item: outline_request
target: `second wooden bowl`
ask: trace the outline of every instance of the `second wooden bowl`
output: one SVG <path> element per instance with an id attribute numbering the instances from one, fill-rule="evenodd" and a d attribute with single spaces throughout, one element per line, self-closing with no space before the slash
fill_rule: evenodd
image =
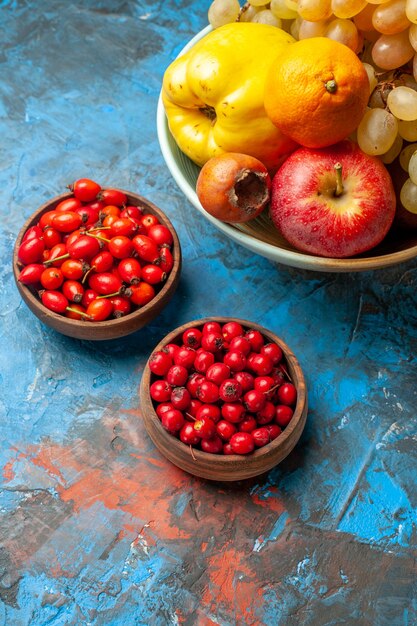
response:
<path id="1" fill-rule="evenodd" d="M 155 445 L 164 456 L 175 465 L 195 476 L 217 481 L 236 481 L 256 476 L 268 471 L 282 461 L 293 449 L 297 443 L 305 426 L 308 406 L 305 379 L 301 368 L 294 354 L 282 339 L 262 326 L 249 321 L 236 319 L 246 329 L 258 329 L 268 341 L 277 343 L 282 349 L 290 378 L 297 388 L 297 401 L 292 419 L 289 424 L 278 437 L 265 446 L 247 455 L 232 455 L 212 454 L 197 449 L 193 450 L 164 429 L 155 411 L 155 406 L 150 394 L 150 386 L 154 378 L 147 362 L 142 377 L 139 391 L 142 416 L 147 432 Z M 194 327 L 201 328 L 208 321 L 216 321 L 222 324 L 232 320 L 226 317 L 206 318 L 186 323 L 169 333 L 155 348 L 153 352 L 160 350 L 170 343 L 180 343 L 182 335 L 186 329 Z"/>
<path id="2" fill-rule="evenodd" d="M 63 200 L 72 197 L 71 193 L 63 194 L 55 197 L 41 206 L 26 222 L 20 230 L 15 244 L 13 258 L 13 271 L 17 287 L 22 298 L 34 315 L 42 322 L 60 333 L 74 338 L 86 340 L 107 340 L 126 336 L 142 328 L 157 316 L 168 303 L 175 292 L 179 281 L 182 261 L 180 243 L 176 232 L 171 222 L 164 212 L 147 199 L 135 193 L 124 191 L 127 196 L 129 204 L 142 207 L 145 213 L 150 213 L 156 215 L 161 223 L 168 227 L 173 237 L 172 253 L 174 258 L 174 264 L 165 282 L 154 298 L 147 304 L 122 317 L 96 322 L 74 320 L 49 310 L 44 306 L 33 290 L 18 281 L 18 277 L 22 267 L 18 259 L 18 249 L 28 228 L 38 223 L 41 215 L 46 212 L 53 209 Z"/>

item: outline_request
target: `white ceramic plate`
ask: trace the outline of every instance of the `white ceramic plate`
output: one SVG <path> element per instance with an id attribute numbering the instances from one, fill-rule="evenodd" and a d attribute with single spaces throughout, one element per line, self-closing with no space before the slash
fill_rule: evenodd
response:
<path id="1" fill-rule="evenodd" d="M 169 129 L 160 94 L 157 110 L 157 129 L 158 139 L 162 153 L 167 166 L 178 186 L 194 207 L 219 230 L 234 241 L 255 253 L 281 264 L 302 269 L 329 272 L 354 272 L 384 268 L 417 257 L 417 245 L 399 244 L 397 250 L 395 242 L 384 242 L 372 251 L 354 258 L 342 259 L 319 257 L 300 252 L 293 248 L 283 239 L 276 244 L 277 234 L 267 216 L 262 216 L 251 222 L 244 225 L 233 225 L 227 224 L 213 217 L 204 210 L 198 199 L 195 189 L 200 168 L 187 157 L 178 147 Z M 179 56 L 186 52 L 199 40 L 212 30 L 209 25 L 197 34 L 182 50 Z M 257 236 L 258 229 L 264 236 L 269 226 L 274 230 L 272 238 L 275 242 L 267 243 Z"/>

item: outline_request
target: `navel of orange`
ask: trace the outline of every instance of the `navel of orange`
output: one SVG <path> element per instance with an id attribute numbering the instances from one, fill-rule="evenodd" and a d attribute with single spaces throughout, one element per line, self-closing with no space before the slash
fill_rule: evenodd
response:
<path id="1" fill-rule="evenodd" d="M 303 146 L 317 148 L 328 146 L 348 137 L 358 126 L 366 109 L 369 97 L 369 82 L 366 71 L 357 55 L 345 45 L 324 37 L 317 37 L 298 41 L 287 48 L 272 64 L 266 79 L 264 103 L 266 112 L 271 121 L 287 136 Z"/>

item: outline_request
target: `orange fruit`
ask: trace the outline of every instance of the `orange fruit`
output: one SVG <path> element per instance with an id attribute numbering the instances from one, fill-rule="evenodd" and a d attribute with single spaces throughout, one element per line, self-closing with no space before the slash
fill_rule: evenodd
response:
<path id="1" fill-rule="evenodd" d="M 365 112 L 369 97 L 369 82 L 366 71 L 357 55 L 345 45 L 325 37 L 314 37 L 296 42 L 281 52 L 279 57 L 273 63 L 267 75 L 265 86 L 264 104 L 267 115 L 282 133 L 302 145 L 311 148 L 318 148 L 328 146 L 347 138 L 358 126 Z"/>

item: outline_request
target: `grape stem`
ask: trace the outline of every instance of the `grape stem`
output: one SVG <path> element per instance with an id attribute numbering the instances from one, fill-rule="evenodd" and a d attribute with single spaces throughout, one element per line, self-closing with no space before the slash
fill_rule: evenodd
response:
<path id="1" fill-rule="evenodd" d="M 335 197 L 338 197 L 343 194 L 344 190 L 342 174 L 342 164 L 339 162 L 334 165 L 334 167 L 336 174 L 336 188 L 334 193 Z"/>

